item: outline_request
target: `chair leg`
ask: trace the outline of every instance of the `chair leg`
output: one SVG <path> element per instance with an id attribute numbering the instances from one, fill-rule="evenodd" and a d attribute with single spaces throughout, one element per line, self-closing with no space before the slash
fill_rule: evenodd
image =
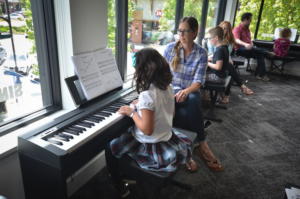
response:
<path id="1" fill-rule="evenodd" d="M 249 69 L 252 76 L 252 72 L 250 64 L 250 58 L 247 58 L 247 66 L 246 70 L 249 71 Z"/>
<path id="2" fill-rule="evenodd" d="M 162 187 L 157 186 L 156 185 L 155 190 L 152 196 L 152 199 L 159 199 L 159 197 Z"/>
<path id="3" fill-rule="evenodd" d="M 175 185 L 180 187 L 189 191 L 191 191 L 192 187 L 193 186 L 180 182 L 175 180 L 171 180 L 170 182 Z"/>

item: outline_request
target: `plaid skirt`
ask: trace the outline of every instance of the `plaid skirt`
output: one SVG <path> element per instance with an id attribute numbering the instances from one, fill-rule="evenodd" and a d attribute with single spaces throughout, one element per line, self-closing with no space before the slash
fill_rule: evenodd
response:
<path id="1" fill-rule="evenodd" d="M 131 127 L 127 132 L 122 134 L 119 138 L 114 139 L 110 144 L 111 149 L 114 156 L 118 158 L 122 157 L 123 154 L 127 154 L 131 157 L 137 161 L 141 168 L 152 171 L 161 171 L 172 172 L 176 171 L 180 164 L 184 164 L 190 161 L 192 154 L 193 148 L 193 144 L 192 140 L 175 130 L 176 129 L 172 130 L 172 136 L 167 142 L 149 143 L 140 143 L 131 133 Z"/>

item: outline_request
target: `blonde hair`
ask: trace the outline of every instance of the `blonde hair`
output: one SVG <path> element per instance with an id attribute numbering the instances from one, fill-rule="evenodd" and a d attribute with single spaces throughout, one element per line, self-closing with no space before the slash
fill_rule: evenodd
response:
<path id="1" fill-rule="evenodd" d="M 228 28 L 228 32 L 227 35 L 224 35 L 225 44 L 228 44 L 228 42 L 230 46 L 231 45 L 235 43 L 235 39 L 233 34 L 232 31 L 231 23 L 228 21 L 224 21 L 222 22 L 218 25 L 222 27 L 222 25 L 227 24 Z"/>
<path id="2" fill-rule="evenodd" d="M 175 73 L 176 72 L 178 68 L 178 65 L 180 61 L 179 54 L 182 45 L 181 44 L 180 38 L 175 44 L 174 48 L 175 54 L 175 55 L 170 64 L 170 65 Z M 195 31 L 197 36 L 198 30 L 198 22 L 196 18 L 192 17 L 185 17 L 181 19 L 179 23 L 180 24 L 184 22 L 188 23 L 189 26 L 191 30 L 194 30 L 194 33 Z M 195 37 L 194 40 L 196 37 L 195 35 Z"/>
<path id="3" fill-rule="evenodd" d="M 290 38 L 292 34 L 291 30 L 289 29 L 291 28 L 282 28 L 284 29 L 280 30 L 280 37 L 283 38 Z"/>

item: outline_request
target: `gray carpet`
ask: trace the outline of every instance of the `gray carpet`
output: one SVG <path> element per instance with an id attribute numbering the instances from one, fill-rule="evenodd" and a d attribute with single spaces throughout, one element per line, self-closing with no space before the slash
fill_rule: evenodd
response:
<path id="1" fill-rule="evenodd" d="M 187 199 L 197 198 L 209 199 L 226 198 L 234 199 L 263 198 L 282 199 L 284 195 L 284 186 L 286 182 L 289 182 L 300 185 L 300 127 L 299 123 L 300 115 L 300 80 L 297 78 L 291 78 L 287 81 L 281 76 L 270 75 L 271 81 L 265 82 L 258 80 L 248 72 L 241 70 L 241 76 L 249 81 L 245 84 L 254 92 L 254 96 L 247 96 L 242 93 L 238 87 L 233 86 L 227 110 L 219 109 L 214 109 L 217 116 L 223 119 L 223 123 L 219 123 L 213 122 L 207 137 L 207 142 L 212 151 L 222 164 L 225 169 L 221 172 L 212 172 L 207 168 L 196 153 L 192 155 L 198 166 L 198 170 L 194 173 L 190 173 L 183 165 L 176 174 L 175 179 L 189 184 L 193 186 L 193 190 L 190 192 L 172 185 L 170 185 L 162 190 L 159 198 L 170 199 L 184 198 Z M 119 196 L 115 193 L 106 167 L 105 167 L 71 197 L 71 199 L 94 199 L 98 198 L 109 199 L 119 198 Z M 129 186 L 131 198 L 144 199 L 150 198 L 154 190 L 154 186 L 145 182 L 138 182 L 138 184 Z"/>

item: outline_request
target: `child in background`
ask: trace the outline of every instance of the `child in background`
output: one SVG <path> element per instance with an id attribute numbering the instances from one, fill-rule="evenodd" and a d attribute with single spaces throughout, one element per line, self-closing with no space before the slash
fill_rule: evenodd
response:
<path id="1" fill-rule="evenodd" d="M 289 50 L 290 46 L 290 38 L 292 33 L 290 29 L 291 28 L 284 28 L 280 30 L 280 38 L 276 39 L 274 42 L 274 47 L 273 45 L 274 53 L 275 55 L 279 57 L 286 57 L 287 55 L 287 51 Z M 282 72 L 284 69 L 282 66 L 281 68 Z"/>
<path id="2" fill-rule="evenodd" d="M 131 158 L 135 159 L 141 168 L 152 171 L 161 171 L 172 172 L 176 171 L 179 165 L 186 163 L 191 164 L 192 160 L 191 157 L 193 149 L 193 142 L 184 135 L 172 130 L 172 123 L 174 111 L 174 91 L 171 82 L 173 77 L 168 63 L 155 49 L 149 48 L 144 48 L 135 54 L 136 61 L 134 79 L 136 83 L 136 90 L 139 95 L 139 99 L 135 101 L 136 111 L 129 106 L 122 106 L 118 112 L 134 119 L 135 125 L 122 134 L 120 138 L 116 138 L 106 146 L 105 153 L 107 166 L 116 190 L 121 197 L 125 197 L 130 193 L 122 181 L 122 177 L 119 171 L 119 167 L 118 158 L 121 158 L 123 154 L 128 154 Z"/>

